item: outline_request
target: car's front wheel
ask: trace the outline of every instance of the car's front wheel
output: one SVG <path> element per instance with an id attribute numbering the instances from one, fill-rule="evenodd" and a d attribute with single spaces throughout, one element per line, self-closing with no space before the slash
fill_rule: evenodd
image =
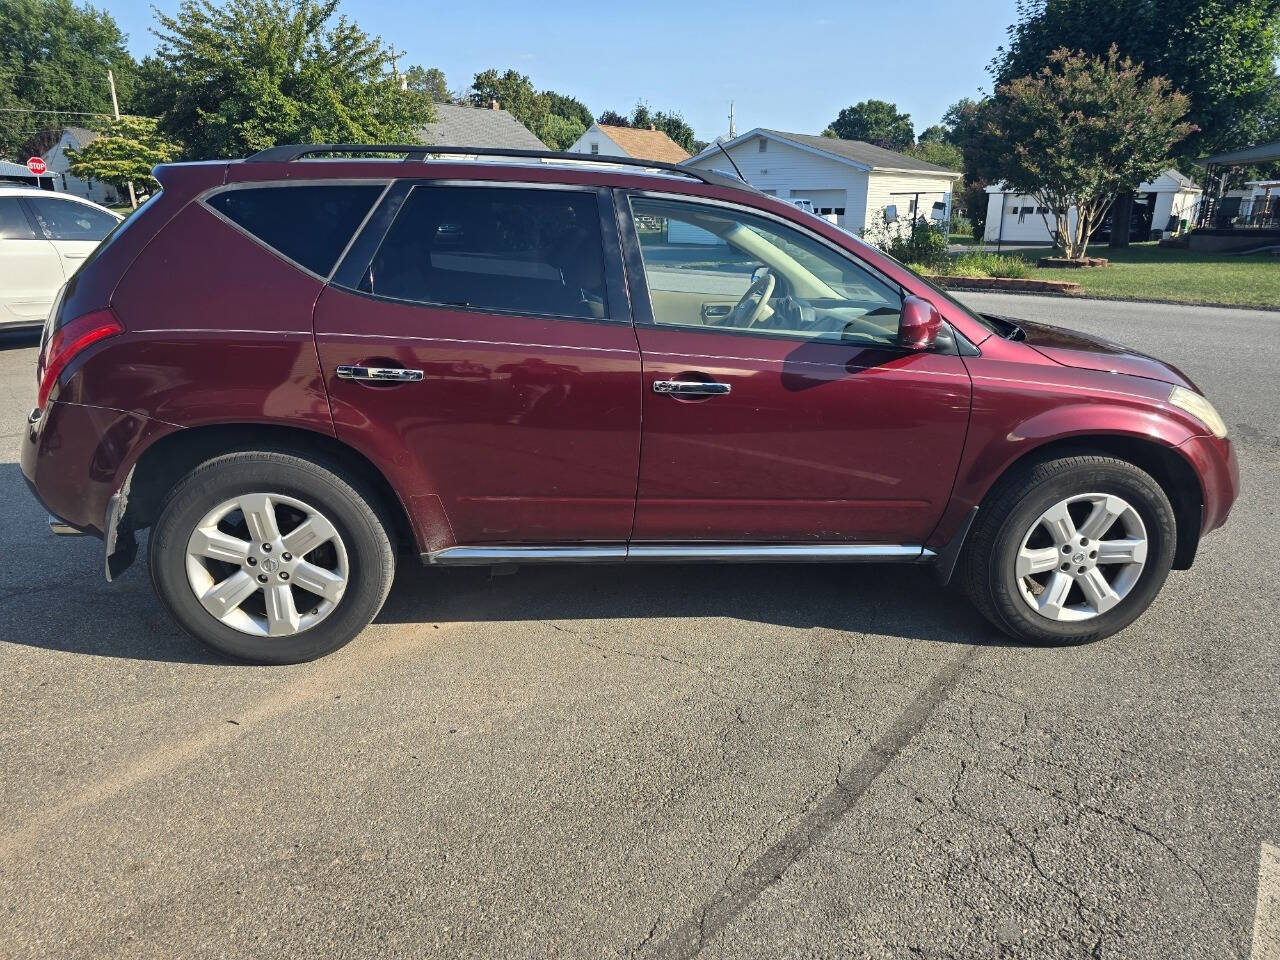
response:
<path id="1" fill-rule="evenodd" d="M 157 592 L 180 625 L 199 640 L 233 657 L 263 663 L 297 663 L 324 655 L 346 644 L 373 619 L 387 595 L 394 571 L 394 555 L 384 526 L 363 490 L 337 467 L 283 452 L 251 451 L 226 454 L 202 463 L 173 487 L 150 536 L 150 568 Z"/>
<path id="2" fill-rule="evenodd" d="M 1146 609 L 1162 587 L 1172 563 L 1176 539 L 1174 512 L 1167 495 L 1155 479 L 1132 463 L 1104 456 L 1079 456 L 1044 462 L 1007 477 L 985 502 L 966 548 L 962 574 L 965 590 L 981 612 L 1002 631 L 1018 639 L 1043 644 L 1088 642 L 1109 636 L 1129 625 Z"/>

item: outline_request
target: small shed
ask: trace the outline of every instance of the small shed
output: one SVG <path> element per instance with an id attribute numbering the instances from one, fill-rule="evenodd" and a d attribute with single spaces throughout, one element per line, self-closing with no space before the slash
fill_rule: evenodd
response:
<path id="1" fill-rule="evenodd" d="M 1053 243 L 1054 222 L 1047 207 L 1033 196 L 1009 193 L 1003 183 L 987 186 L 988 206 L 984 235 L 984 242 L 996 243 L 1049 245 Z M 1143 218 L 1148 230 L 1143 236 L 1149 236 L 1158 231 L 1163 237 L 1171 234 L 1184 221 L 1194 223 L 1202 192 L 1201 188 L 1174 168 L 1168 168 L 1152 179 L 1139 185 L 1135 197 L 1133 216 Z M 1075 209 L 1069 212 L 1070 221 L 1074 223 Z"/>

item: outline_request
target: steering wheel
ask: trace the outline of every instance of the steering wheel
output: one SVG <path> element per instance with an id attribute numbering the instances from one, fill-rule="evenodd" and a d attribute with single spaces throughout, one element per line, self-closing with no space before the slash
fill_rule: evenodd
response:
<path id="1" fill-rule="evenodd" d="M 751 328 L 759 322 L 768 308 L 768 302 L 775 288 L 776 279 L 768 268 L 754 279 L 747 290 L 726 316 L 722 325 L 739 328 Z M 755 306 L 750 305 L 753 297 L 760 297 Z"/>

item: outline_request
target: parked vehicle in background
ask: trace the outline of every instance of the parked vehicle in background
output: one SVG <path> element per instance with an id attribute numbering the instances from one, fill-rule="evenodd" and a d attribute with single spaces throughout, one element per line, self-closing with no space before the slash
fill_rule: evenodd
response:
<path id="1" fill-rule="evenodd" d="M 148 528 L 151 578 L 170 613 L 192 635 L 233 656 L 279 664 L 321 656 L 349 641 L 375 616 L 388 592 L 398 555 L 432 564 L 857 561 L 932 564 L 944 585 L 956 575 L 976 607 L 1004 632 L 1031 643 L 1083 642 L 1114 634 L 1143 613 L 1172 569 L 1190 567 L 1202 535 L 1224 524 L 1239 487 L 1235 456 L 1222 419 L 1184 374 L 1159 361 L 1084 335 L 971 311 L 889 257 L 827 222 L 716 172 L 615 158 L 430 146 L 431 155 L 472 154 L 481 162 L 430 159 L 423 147 L 274 147 L 243 161 L 157 167 L 161 190 L 69 280 L 44 330 L 21 468 L 58 530 L 103 536 L 108 579 L 134 560 L 136 532 Z M 694 250 L 670 240 L 672 224 L 710 238 Z M 371 150 L 405 155 L 404 161 L 339 157 Z"/>
<path id="2" fill-rule="evenodd" d="M 117 214 L 89 201 L 77 197 L 19 186 L 0 186 L 0 329 L 40 325 L 45 322 L 58 290 L 121 220 Z"/>

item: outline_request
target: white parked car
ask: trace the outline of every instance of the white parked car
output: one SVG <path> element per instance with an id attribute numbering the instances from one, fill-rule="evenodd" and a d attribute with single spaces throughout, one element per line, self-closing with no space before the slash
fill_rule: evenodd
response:
<path id="1" fill-rule="evenodd" d="M 0 329 L 43 325 L 59 288 L 123 218 L 103 207 L 78 197 L 18 185 L 0 186 Z"/>

